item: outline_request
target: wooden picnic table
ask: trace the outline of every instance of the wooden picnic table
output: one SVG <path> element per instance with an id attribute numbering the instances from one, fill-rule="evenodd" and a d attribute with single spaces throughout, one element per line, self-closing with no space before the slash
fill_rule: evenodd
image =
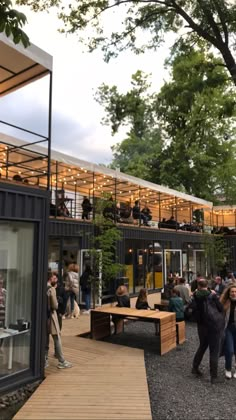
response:
<path id="1" fill-rule="evenodd" d="M 161 356 L 176 347 L 176 317 L 175 313 L 167 312 L 163 312 L 152 310 L 138 310 L 133 308 L 107 307 L 101 307 L 91 311 L 91 339 L 101 339 L 110 335 L 111 335 L 111 315 L 115 316 L 122 321 L 122 329 L 119 329 L 119 332 L 123 331 L 123 320 L 128 318 L 146 322 L 153 322 L 155 325 L 155 330 L 157 337 L 158 351 Z"/>

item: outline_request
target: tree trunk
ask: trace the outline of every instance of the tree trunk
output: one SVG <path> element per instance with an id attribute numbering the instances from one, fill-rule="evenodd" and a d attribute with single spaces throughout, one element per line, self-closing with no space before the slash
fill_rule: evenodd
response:
<path id="1" fill-rule="evenodd" d="M 236 85 L 236 62 L 230 51 L 228 47 L 224 46 L 225 47 L 220 49 L 222 50 L 220 50 L 225 62 L 227 68 L 230 74 L 235 85 Z"/>

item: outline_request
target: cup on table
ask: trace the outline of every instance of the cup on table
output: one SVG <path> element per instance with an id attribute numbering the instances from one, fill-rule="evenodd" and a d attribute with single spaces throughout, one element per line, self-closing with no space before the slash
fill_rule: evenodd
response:
<path id="1" fill-rule="evenodd" d="M 18 327 L 18 331 L 22 331 L 24 326 L 24 319 L 18 319 L 17 322 Z"/>

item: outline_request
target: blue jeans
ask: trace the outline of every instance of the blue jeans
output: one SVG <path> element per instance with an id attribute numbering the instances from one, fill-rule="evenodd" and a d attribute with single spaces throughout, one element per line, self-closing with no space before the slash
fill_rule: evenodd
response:
<path id="1" fill-rule="evenodd" d="M 85 292 L 85 307 L 87 311 L 90 310 L 91 300 L 91 292 L 89 291 L 90 292 Z"/>
<path id="2" fill-rule="evenodd" d="M 233 324 L 228 327 L 227 328 L 225 332 L 225 369 L 229 371 L 231 371 L 232 365 L 232 360 L 233 356 L 236 352 L 236 328 Z"/>

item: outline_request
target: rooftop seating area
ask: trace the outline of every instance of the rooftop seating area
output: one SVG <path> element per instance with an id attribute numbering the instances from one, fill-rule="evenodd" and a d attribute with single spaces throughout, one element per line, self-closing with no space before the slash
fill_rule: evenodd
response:
<path id="1" fill-rule="evenodd" d="M 93 218 L 100 200 L 112 200 L 109 218 L 110 216 L 116 222 L 124 225 L 145 226 L 162 229 L 183 230 L 187 232 L 201 232 L 203 224 L 211 226 L 212 203 L 159 185 L 148 182 L 106 167 L 90 163 L 55 151 L 51 152 L 50 168 L 48 168 L 47 149 L 33 143 L 28 143 L 4 134 L 0 134 L 0 165 L 1 181 L 25 185 L 27 187 L 48 189 L 47 176 L 50 172 L 49 185 L 51 193 L 50 216 L 55 218 L 72 219 L 89 221 Z M 89 210 L 85 211 L 82 204 L 86 196 L 90 204 Z"/>
<path id="2" fill-rule="evenodd" d="M 223 234 L 235 234 L 236 224 L 236 206 L 222 206 L 213 207 L 212 203 L 135 177 L 101 166 L 74 158 L 56 151 L 51 152 L 50 168 L 47 148 L 39 146 L 39 142 L 46 142 L 46 138 L 29 143 L 0 133 L 0 171 L 1 181 L 20 184 L 28 187 L 50 189 L 51 194 L 50 211 L 50 218 L 83 220 L 87 222 L 91 221 L 96 213 L 101 201 L 108 201 L 103 215 L 118 224 L 198 233 L 205 231 L 210 233 Z"/>

